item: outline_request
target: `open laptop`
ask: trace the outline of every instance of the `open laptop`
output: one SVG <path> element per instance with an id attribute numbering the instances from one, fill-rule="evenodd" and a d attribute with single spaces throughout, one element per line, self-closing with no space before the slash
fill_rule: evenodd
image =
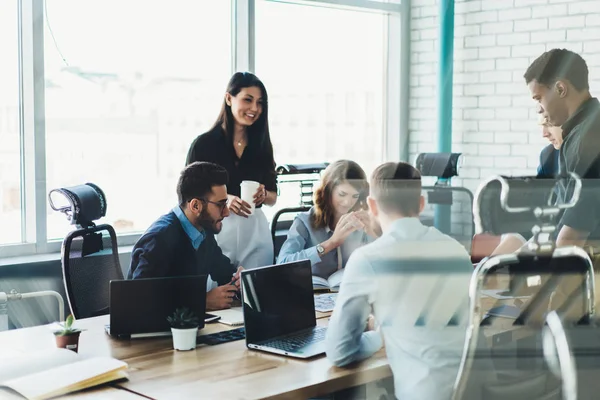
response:
<path id="1" fill-rule="evenodd" d="M 243 308 L 246 336 L 246 344 L 248 348 L 299 358 L 308 358 L 325 353 L 325 345 L 324 341 L 326 328 L 316 326 L 315 308 L 313 292 L 311 265 L 309 260 L 295 262 L 265 267 L 243 271 L 241 275 L 243 299 Z"/>
<path id="2" fill-rule="evenodd" d="M 206 303 L 206 287 L 207 275 L 195 276 L 167 277 L 130 280 L 112 280 L 109 285 L 110 297 L 110 325 L 106 325 L 106 331 L 110 336 L 137 338 L 141 337 L 170 336 L 171 332 L 167 318 L 177 307 L 186 307 L 195 312 L 199 319 L 200 329 L 204 327 L 204 319 Z"/>

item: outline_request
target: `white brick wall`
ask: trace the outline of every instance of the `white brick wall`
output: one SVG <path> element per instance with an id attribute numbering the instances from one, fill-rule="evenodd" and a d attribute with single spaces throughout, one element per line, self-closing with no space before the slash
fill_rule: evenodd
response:
<path id="1" fill-rule="evenodd" d="M 580 53 L 587 60 L 590 71 L 590 85 L 593 94 L 600 96 L 596 89 L 600 90 L 600 0 L 456 0 L 455 9 L 454 98 L 453 105 L 453 151 L 461 151 L 466 156 L 462 176 L 452 182 L 475 191 L 481 180 L 496 174 L 534 174 L 538 163 L 540 151 L 547 143 L 541 136 L 532 101 L 522 76 L 529 64 L 543 52 L 555 47 L 564 47 Z M 410 160 L 413 161 L 417 153 L 436 150 L 436 109 L 438 54 L 438 0 L 412 0 L 413 19 L 411 25 L 412 53 L 411 57 L 410 142 Z"/>

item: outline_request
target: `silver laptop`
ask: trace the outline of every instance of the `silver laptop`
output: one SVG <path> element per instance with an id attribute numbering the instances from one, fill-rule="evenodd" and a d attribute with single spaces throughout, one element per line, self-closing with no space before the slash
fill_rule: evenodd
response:
<path id="1" fill-rule="evenodd" d="M 325 353 L 325 337 L 326 327 L 316 327 L 315 307 L 313 292 L 311 267 L 309 259 L 302 261 L 259 268 L 242 272 L 243 309 L 246 335 L 246 344 L 248 348 L 299 358 L 308 358 Z"/>

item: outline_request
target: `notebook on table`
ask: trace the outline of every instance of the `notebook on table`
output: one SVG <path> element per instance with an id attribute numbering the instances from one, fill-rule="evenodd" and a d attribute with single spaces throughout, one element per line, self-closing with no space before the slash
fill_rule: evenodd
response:
<path id="1" fill-rule="evenodd" d="M 339 269 L 328 277 L 328 280 L 318 276 L 312 276 L 312 281 L 314 291 L 321 291 L 325 290 L 327 291 L 338 292 L 343 278 L 344 269 Z"/>
<path id="2" fill-rule="evenodd" d="M 221 317 L 218 322 L 232 326 L 239 326 L 244 325 L 244 317 L 242 307 L 234 307 L 230 309 L 221 310 L 217 311 L 211 311 L 211 314 Z"/>
<path id="3" fill-rule="evenodd" d="M 129 280 L 111 280 L 109 285 L 110 309 L 110 325 L 105 326 L 106 331 L 110 336 L 136 338 L 162 336 L 171 336 L 171 330 L 167 319 L 178 307 L 186 307 L 194 312 L 198 316 L 200 324 L 199 329 L 204 328 L 204 319 L 206 304 L 206 275 L 188 276 L 153 278 Z"/>
<path id="4" fill-rule="evenodd" d="M 246 344 L 248 348 L 300 358 L 308 358 L 325 353 L 325 336 L 326 328 L 316 326 L 315 306 L 313 293 L 311 267 L 309 259 L 296 262 L 270 266 L 243 271 L 241 275 L 243 302 L 242 300 L 246 335 Z"/>
<path id="5" fill-rule="evenodd" d="M 24 354 L 8 359 L 4 359 L 0 366 L 0 398 L 25 398 L 31 400 L 43 400 L 117 380 L 128 378 L 126 373 L 127 363 L 108 357 L 84 357 L 72 351 L 64 349 L 52 349 L 45 351 L 38 351 Z"/>

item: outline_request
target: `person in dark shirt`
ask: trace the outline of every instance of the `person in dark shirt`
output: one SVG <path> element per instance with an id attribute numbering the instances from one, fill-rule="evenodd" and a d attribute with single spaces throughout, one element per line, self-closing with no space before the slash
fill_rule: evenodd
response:
<path id="1" fill-rule="evenodd" d="M 571 245 L 596 247 L 600 238 L 600 191 L 597 183 L 600 178 L 600 105 L 597 99 L 592 97 L 589 90 L 588 69 L 585 61 L 580 55 L 565 49 L 554 49 L 541 54 L 526 70 L 524 77 L 534 100 L 538 102 L 538 111 L 552 126 L 561 126 L 563 131 L 563 142 L 561 146 L 559 158 L 559 170 L 561 174 L 576 173 L 582 180 L 582 191 L 577 204 L 572 208 L 565 210 L 561 216 L 557 229 L 556 242 L 557 246 Z M 568 202 L 572 196 L 574 184 L 572 178 L 566 178 L 558 188 L 558 202 Z"/>
<path id="2" fill-rule="evenodd" d="M 224 252 L 235 264 L 253 268 L 272 264 L 274 256 L 271 235 L 267 220 L 261 208 L 263 204 L 273 206 L 277 199 L 277 184 L 272 144 L 270 138 L 268 119 L 268 97 L 265 85 L 254 75 L 247 72 L 236 72 L 229 81 L 220 114 L 211 130 L 197 137 L 191 145 L 186 160 L 187 164 L 197 161 L 209 161 L 223 166 L 229 174 L 228 194 L 229 200 L 229 209 L 233 214 L 223 225 L 223 230 L 217 237 L 218 242 Z M 251 205 L 241 199 L 241 183 L 245 180 L 255 181 L 260 184 L 253 198 L 255 208 L 250 216 Z"/>
<path id="3" fill-rule="evenodd" d="M 239 287 L 239 280 L 242 267 L 236 269 L 222 252 L 215 240 L 214 235 L 220 232 L 224 219 L 229 215 L 226 184 L 228 179 L 227 171 L 218 165 L 205 162 L 196 162 L 187 166 L 181 173 L 177 187 L 179 203 L 172 211 L 156 220 L 135 244 L 132 253 L 127 279 L 151 278 L 160 277 L 195 275 L 208 275 L 220 285 L 207 293 L 207 309 L 214 310 L 229 308 Z"/>
<path id="4" fill-rule="evenodd" d="M 540 154 L 540 162 L 538 166 L 536 178 L 541 179 L 555 179 L 559 174 L 559 150 L 563 141 L 561 128 L 556 126 L 551 126 L 545 119 L 541 122 L 542 128 L 542 133 L 543 137 L 549 140 L 550 144 L 543 148 Z M 502 234 L 499 243 L 490 255 L 495 255 L 512 253 L 522 248 L 528 242 L 523 235 L 516 233 Z"/>

